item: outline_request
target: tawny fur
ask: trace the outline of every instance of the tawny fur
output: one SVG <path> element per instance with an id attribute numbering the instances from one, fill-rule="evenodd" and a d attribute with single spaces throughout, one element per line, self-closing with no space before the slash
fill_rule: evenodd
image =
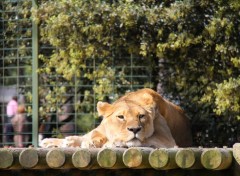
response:
<path id="1" fill-rule="evenodd" d="M 138 147 L 142 146 L 159 148 L 162 147 L 172 147 L 176 146 L 183 147 L 188 147 L 192 145 L 192 141 L 190 124 L 188 118 L 185 116 L 183 111 L 177 106 L 161 97 L 158 93 L 150 89 L 145 88 L 137 91 L 128 93 L 111 104 L 104 102 L 98 102 L 97 107 L 99 115 L 104 117 L 101 124 L 90 132 L 83 136 L 70 136 L 63 139 L 57 139 L 51 138 L 51 140 L 45 139 L 41 142 L 40 146 L 45 147 L 53 146 L 66 147 L 98 148 L 103 147 L 131 147 L 135 146 Z M 56 139 L 56 145 L 53 144 Z M 137 131 L 134 134 L 133 131 Z"/>

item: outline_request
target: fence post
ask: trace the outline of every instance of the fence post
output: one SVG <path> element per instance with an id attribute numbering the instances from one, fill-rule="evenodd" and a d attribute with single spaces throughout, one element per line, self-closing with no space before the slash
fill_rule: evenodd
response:
<path id="1" fill-rule="evenodd" d="M 32 22 L 32 98 L 33 96 L 32 101 L 32 144 L 37 147 L 38 145 L 38 118 L 39 120 L 38 113 L 38 75 L 37 71 L 38 67 L 38 25 L 34 22 Z M 33 8 L 37 8 L 37 4 L 36 0 L 32 0 L 32 6 Z"/>

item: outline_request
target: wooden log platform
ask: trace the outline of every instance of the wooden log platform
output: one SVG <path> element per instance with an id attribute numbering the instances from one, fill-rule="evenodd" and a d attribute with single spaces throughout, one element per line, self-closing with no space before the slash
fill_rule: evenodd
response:
<path id="1" fill-rule="evenodd" d="M 168 174 L 176 170 L 180 170 L 193 172 L 197 170 L 206 170 L 211 172 L 213 169 L 217 174 L 217 171 L 231 170 L 240 175 L 240 144 L 236 144 L 231 148 L 175 148 L 159 148 L 157 149 L 141 147 L 125 148 L 100 148 L 92 149 L 70 148 L 33 148 L 35 147 L 27 148 L 0 148 L 0 171 L 27 170 L 65 170 L 65 169 L 86 171 L 95 170 L 118 170 L 139 169 L 137 170 L 151 169 L 155 171 L 163 171 L 168 170 Z"/>

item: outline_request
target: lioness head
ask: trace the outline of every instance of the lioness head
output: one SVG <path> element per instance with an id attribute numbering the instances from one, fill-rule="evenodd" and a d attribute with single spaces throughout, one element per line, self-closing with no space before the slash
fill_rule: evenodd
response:
<path id="1" fill-rule="evenodd" d="M 109 104 L 104 102 L 98 102 L 97 108 L 99 115 L 104 117 L 102 122 L 108 141 L 116 146 L 124 146 L 128 147 L 137 146 L 141 146 L 145 139 L 149 138 L 153 134 L 154 130 L 153 120 L 154 116 L 153 116 L 150 108 L 140 106 L 135 101 L 122 100 L 124 101 L 118 101 L 113 104 Z"/>

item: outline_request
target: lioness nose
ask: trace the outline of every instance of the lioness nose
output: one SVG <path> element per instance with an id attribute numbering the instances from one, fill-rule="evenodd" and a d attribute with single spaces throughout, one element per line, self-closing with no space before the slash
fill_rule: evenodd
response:
<path id="1" fill-rule="evenodd" d="M 141 127 L 136 127 L 138 128 L 127 128 L 127 129 L 135 134 L 139 132 L 141 129 Z"/>

